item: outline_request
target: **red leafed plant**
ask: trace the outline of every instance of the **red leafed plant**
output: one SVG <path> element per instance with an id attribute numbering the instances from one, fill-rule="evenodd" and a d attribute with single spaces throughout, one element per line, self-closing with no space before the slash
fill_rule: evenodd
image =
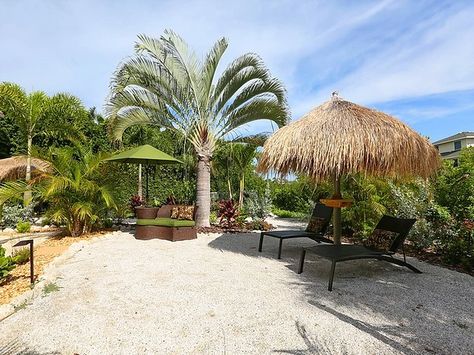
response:
<path id="1" fill-rule="evenodd" d="M 135 209 L 135 208 L 143 205 L 143 201 L 141 197 L 138 195 L 133 195 L 130 199 L 130 206 L 133 212 Z"/>
<path id="2" fill-rule="evenodd" d="M 219 209 L 218 216 L 221 218 L 219 223 L 221 227 L 226 228 L 233 228 L 236 224 L 236 220 L 239 215 L 238 204 L 234 200 L 230 199 L 231 200 L 221 200 L 219 203 Z"/>

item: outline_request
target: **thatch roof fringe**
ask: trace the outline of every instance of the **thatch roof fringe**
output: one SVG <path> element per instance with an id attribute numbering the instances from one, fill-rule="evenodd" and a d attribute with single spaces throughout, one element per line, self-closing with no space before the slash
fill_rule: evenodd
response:
<path id="1" fill-rule="evenodd" d="M 369 109 L 333 96 L 333 98 L 314 109 L 300 119 L 280 129 L 268 139 L 264 146 L 258 169 L 263 172 L 273 170 L 283 175 L 293 171 L 307 173 L 317 181 L 334 177 L 334 175 L 363 172 L 371 175 L 404 177 L 417 176 L 428 178 L 439 166 L 440 160 L 438 151 L 428 140 L 397 119 L 377 110 Z"/>
<path id="2" fill-rule="evenodd" d="M 26 174 L 27 158 L 26 156 L 15 156 L 8 158 L 4 159 L 0 159 L 0 181 L 11 180 L 24 179 Z M 44 172 L 49 170 L 50 164 L 47 162 L 37 158 L 31 158 L 32 174 L 35 170 Z"/>

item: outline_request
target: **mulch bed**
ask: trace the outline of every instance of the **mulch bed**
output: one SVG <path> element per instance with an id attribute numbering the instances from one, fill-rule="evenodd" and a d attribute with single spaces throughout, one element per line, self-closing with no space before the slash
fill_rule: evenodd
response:
<path id="1" fill-rule="evenodd" d="M 45 267 L 56 257 L 66 251 L 71 244 L 79 241 L 91 239 L 95 237 L 99 237 L 110 232 L 111 231 L 106 230 L 98 232 L 83 235 L 79 237 L 53 237 L 48 239 L 36 247 L 34 249 L 34 271 L 36 281 L 43 272 Z M 18 266 L 10 272 L 10 273 L 0 284 L 0 305 L 9 303 L 15 297 L 31 289 L 30 280 L 30 267 L 29 262 Z"/>

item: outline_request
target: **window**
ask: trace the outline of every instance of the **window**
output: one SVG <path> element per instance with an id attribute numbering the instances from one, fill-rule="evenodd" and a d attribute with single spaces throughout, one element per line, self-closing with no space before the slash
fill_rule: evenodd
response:
<path id="1" fill-rule="evenodd" d="M 459 139 L 458 141 L 454 141 L 454 150 L 461 150 L 461 142 Z"/>

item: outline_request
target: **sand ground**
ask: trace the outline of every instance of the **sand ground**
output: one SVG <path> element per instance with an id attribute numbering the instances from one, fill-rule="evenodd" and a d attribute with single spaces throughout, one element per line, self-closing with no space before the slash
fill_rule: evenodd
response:
<path id="1" fill-rule="evenodd" d="M 472 354 L 474 347 L 474 280 L 471 276 L 410 259 L 424 273 L 419 275 L 403 268 L 376 261 L 353 261 L 338 264 L 333 292 L 326 291 L 330 263 L 308 254 L 304 274 L 298 275 L 296 271 L 300 247 L 314 245 L 310 240 L 292 240 L 287 243 L 281 260 L 276 260 L 277 240 L 265 240 L 263 253 L 257 252 L 258 234 L 200 234 L 196 240 L 172 243 L 160 240 L 138 241 L 130 233 L 115 232 L 85 244 L 68 258 L 45 272 L 57 274 L 55 286 L 0 323 L 0 353 L 53 354 L 268 354 Z M 286 222 L 286 228 L 300 224 Z"/>

